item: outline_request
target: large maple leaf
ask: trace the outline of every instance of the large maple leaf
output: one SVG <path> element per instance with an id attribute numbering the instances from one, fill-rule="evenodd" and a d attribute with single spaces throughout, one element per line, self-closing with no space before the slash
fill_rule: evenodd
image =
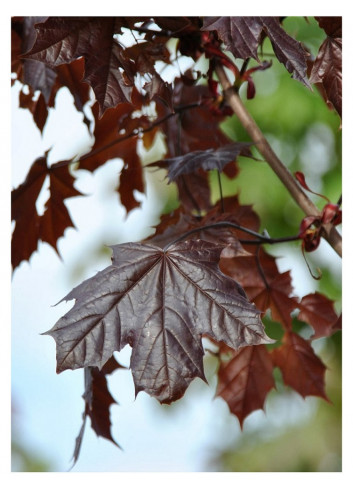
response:
<path id="1" fill-rule="evenodd" d="M 234 349 L 249 345 L 272 342 L 265 333 L 259 312 L 247 299 L 243 290 L 235 281 L 219 272 L 218 263 L 223 246 L 201 240 L 189 240 L 163 249 L 144 243 L 129 243 L 113 246 L 113 264 L 72 290 L 63 300 L 76 299 L 75 306 L 46 333 L 51 335 L 57 343 L 57 371 L 90 366 L 102 367 L 115 351 L 120 351 L 127 343 L 132 347 L 131 366 L 136 393 L 142 390 L 157 398 L 161 403 L 169 403 L 180 398 L 193 378 L 198 377 L 205 380 L 202 358 L 203 352 L 201 336 L 205 334 L 217 341 L 222 341 Z"/>
<path id="2" fill-rule="evenodd" d="M 107 108 L 113 107 L 122 102 L 130 101 L 134 73 L 132 67 L 132 62 L 125 57 L 124 50 L 113 37 L 116 33 L 121 32 L 122 21 L 114 17 L 93 17 L 89 18 L 51 17 L 43 23 L 36 25 L 37 37 L 34 45 L 30 51 L 24 55 L 25 58 L 40 61 L 52 68 L 72 61 L 82 56 L 85 58 L 85 72 L 84 81 L 91 85 L 99 105 L 101 116 Z M 128 79 L 124 77 L 120 70 L 126 74 Z"/>
<path id="3" fill-rule="evenodd" d="M 287 34 L 281 26 L 277 17 L 244 17 L 206 17 L 202 29 L 208 31 L 215 30 L 220 38 L 224 43 L 227 49 L 237 58 L 245 59 L 251 57 L 259 61 L 257 53 L 258 47 L 262 39 L 263 32 L 269 37 L 275 54 L 277 58 L 286 68 L 293 77 L 301 82 L 306 86 L 310 87 L 306 74 L 307 68 L 307 59 L 308 55 L 300 43 Z"/>

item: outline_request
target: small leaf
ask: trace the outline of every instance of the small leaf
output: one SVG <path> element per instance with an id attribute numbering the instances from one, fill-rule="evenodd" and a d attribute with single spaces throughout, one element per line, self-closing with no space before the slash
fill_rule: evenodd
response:
<path id="1" fill-rule="evenodd" d="M 327 37 L 321 45 L 313 66 L 311 70 L 310 79 L 311 83 L 322 83 L 323 85 L 326 101 L 332 103 L 341 118 L 342 116 L 342 42 L 341 23 L 342 21 L 340 17 L 327 17 L 326 19 L 322 17 L 318 17 L 319 25 L 325 29 Z"/>
<path id="2" fill-rule="evenodd" d="M 157 166 L 163 168 L 168 168 L 168 173 L 169 181 L 173 181 L 182 175 L 196 172 L 200 168 L 206 171 L 216 169 L 221 172 L 228 163 L 236 161 L 236 158 L 240 155 L 251 157 L 251 153 L 249 149 L 252 143 L 237 142 L 215 149 L 209 149 L 202 151 L 193 151 L 182 156 L 156 161 L 146 166 L 150 167 Z"/>
<path id="3" fill-rule="evenodd" d="M 24 183 L 12 191 L 12 219 L 15 223 L 15 228 L 12 235 L 12 265 L 14 270 L 23 260 L 28 260 L 32 254 L 37 248 L 39 239 L 48 243 L 57 251 L 57 240 L 63 235 L 66 228 L 70 226 L 74 227 L 63 199 L 83 195 L 73 187 L 75 179 L 70 173 L 68 166 L 68 161 L 57 163 L 48 168 L 46 152 L 44 157 L 39 158 L 33 163 Z M 45 211 L 43 215 L 39 216 L 36 209 L 36 203 L 40 192 L 47 176 L 49 176 L 49 187 L 50 195 L 45 205 Z"/>
<path id="4" fill-rule="evenodd" d="M 309 342 L 293 332 L 286 332 L 282 340 L 282 346 L 271 351 L 271 353 L 275 365 L 279 367 L 282 372 L 284 383 L 291 387 L 304 397 L 311 395 L 322 397 L 323 399 L 328 400 L 325 391 L 325 385 L 324 378 L 326 367 L 322 362 L 315 354 Z"/>
<path id="5" fill-rule="evenodd" d="M 36 249 L 40 233 L 40 217 L 37 212 L 36 207 L 36 201 L 41 190 L 47 174 L 47 154 L 43 157 L 37 158 L 32 165 L 24 182 L 11 192 L 11 218 L 15 223 L 15 228 L 12 235 L 12 248 L 11 252 L 12 258 L 12 266 L 14 270 L 23 260 L 28 260 L 32 254 Z"/>
<path id="6" fill-rule="evenodd" d="M 264 345 L 258 345 L 256 346 L 248 346 L 234 352 L 229 361 L 222 361 L 218 373 L 218 383 L 216 395 L 222 397 L 228 404 L 231 412 L 238 417 L 241 427 L 243 426 L 244 419 L 252 412 L 258 409 L 263 409 L 265 399 L 268 393 L 275 385 L 273 374 L 273 365 L 271 357 Z"/>
<path id="7" fill-rule="evenodd" d="M 119 104 L 116 108 L 106 111 L 102 118 L 99 118 L 99 110 L 97 102 L 92 108 L 92 112 L 95 120 L 95 127 L 94 132 L 95 142 L 91 151 L 80 158 L 80 169 L 86 169 L 90 171 L 94 171 L 108 160 L 115 158 L 120 158 L 125 162 L 121 172 L 119 188 L 120 198 L 121 202 L 128 212 L 141 204 L 135 198 L 134 191 L 144 192 L 144 185 L 143 172 L 140 159 L 137 150 L 138 135 L 134 136 L 116 143 L 124 135 L 119 135 L 119 130 L 126 118 L 129 119 L 134 110 L 134 106 L 130 104 Z"/>
<path id="8" fill-rule="evenodd" d="M 281 323 L 287 330 L 291 330 L 292 326 L 292 319 L 291 315 L 292 311 L 298 307 L 298 302 L 296 297 L 292 296 L 293 289 L 291 279 L 290 272 L 279 273 L 276 263 L 275 258 L 261 250 L 258 261 L 255 255 L 234 257 L 235 258 L 222 258 L 220 266 L 222 271 L 236 280 L 241 284 L 250 300 L 254 302 L 259 310 L 264 314 L 270 308 L 273 320 Z"/>
<path id="9" fill-rule="evenodd" d="M 132 347 L 131 366 L 136 393 L 142 390 L 157 398 L 161 403 L 170 403 L 182 397 L 191 380 L 196 377 L 205 380 L 202 359 L 204 354 L 200 337 L 205 334 L 236 349 L 242 346 L 272 342 L 266 335 L 257 310 L 247 299 L 241 287 L 233 280 L 219 272 L 218 263 L 223 246 L 200 240 L 192 240 L 176 244 L 164 250 L 153 245 L 132 243 L 113 246 L 113 264 L 73 289 L 63 300 L 77 299 L 75 305 L 47 334 L 51 335 L 57 343 L 57 371 L 92 366 L 101 368 L 116 350 L 120 351 L 127 343 Z"/>
<path id="10" fill-rule="evenodd" d="M 111 441 L 115 446 L 120 447 L 113 438 L 111 433 L 110 410 L 110 406 L 117 403 L 109 392 L 106 375 L 110 374 L 119 368 L 124 368 L 112 356 L 103 367 L 101 371 L 95 367 L 88 367 L 84 369 L 85 389 L 83 396 L 85 403 L 85 409 L 82 416 L 83 422 L 79 434 L 76 439 L 75 447 L 73 455 L 73 465 L 78 460 L 83 438 L 85 425 L 87 416 L 90 417 L 92 428 L 96 434 Z"/>
<path id="11" fill-rule="evenodd" d="M 305 295 L 298 306 L 300 310 L 298 317 L 298 319 L 311 325 L 315 332 L 311 339 L 330 336 L 336 331 L 338 330 L 337 325 L 338 319 L 339 319 L 334 309 L 334 302 L 322 294 L 315 292 L 316 293 Z"/>

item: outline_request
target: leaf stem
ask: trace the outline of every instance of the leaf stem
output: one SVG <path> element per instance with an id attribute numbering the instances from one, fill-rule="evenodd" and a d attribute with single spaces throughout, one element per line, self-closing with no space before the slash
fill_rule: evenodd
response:
<path id="1" fill-rule="evenodd" d="M 219 170 L 217 170 L 218 183 L 219 187 L 220 198 L 221 208 L 221 213 L 223 213 L 225 212 L 224 203 L 222 187 L 221 179 L 221 175 Z"/>
<path id="2" fill-rule="evenodd" d="M 243 126 L 253 140 L 259 151 L 282 182 L 299 206 L 307 216 L 320 216 L 320 211 L 304 192 L 287 168 L 277 156 L 270 145 L 262 132 L 248 111 L 234 88 L 230 82 L 223 67 L 218 63 L 216 66 L 216 73 L 221 84 L 227 101 Z M 342 239 L 340 235 L 332 224 L 325 224 L 322 229 L 324 238 L 326 239 L 339 256 L 342 256 Z"/>
<path id="3" fill-rule="evenodd" d="M 258 233 L 250 229 L 244 227 L 240 225 L 227 221 L 220 221 L 218 222 L 198 227 L 190 230 L 184 233 L 169 243 L 164 247 L 164 251 L 174 244 L 180 241 L 184 240 L 191 235 L 208 229 L 222 227 L 230 227 L 244 232 L 250 235 L 259 238 L 256 240 L 238 240 L 244 244 L 252 244 L 256 245 L 263 244 L 273 244 L 291 241 L 302 239 L 298 235 L 281 238 L 272 238 Z"/>

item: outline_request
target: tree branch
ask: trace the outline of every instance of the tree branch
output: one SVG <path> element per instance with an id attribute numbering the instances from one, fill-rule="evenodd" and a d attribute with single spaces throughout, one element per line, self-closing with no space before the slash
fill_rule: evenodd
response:
<path id="1" fill-rule="evenodd" d="M 223 67 L 218 63 L 216 66 L 216 72 L 223 89 L 227 101 L 239 120 L 254 142 L 259 151 L 285 186 L 299 206 L 307 216 L 320 216 L 320 211 L 305 193 L 286 167 L 276 155 L 260 129 L 246 108 L 230 82 Z M 323 230 L 323 236 L 337 253 L 340 256 L 342 256 L 342 239 L 340 235 L 332 224 L 327 224 L 322 226 Z"/>

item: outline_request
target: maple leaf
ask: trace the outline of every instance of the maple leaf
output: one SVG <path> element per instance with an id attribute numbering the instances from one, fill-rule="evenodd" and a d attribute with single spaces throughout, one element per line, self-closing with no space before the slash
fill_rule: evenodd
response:
<path id="1" fill-rule="evenodd" d="M 140 159 L 137 150 L 138 135 L 116 143 L 119 138 L 119 130 L 125 118 L 129 118 L 134 110 L 134 106 L 130 104 L 119 104 L 116 108 L 106 111 L 102 118 L 99 118 L 99 111 L 97 103 L 92 107 L 92 111 L 95 121 L 95 127 L 94 132 L 95 142 L 91 151 L 80 158 L 80 169 L 85 169 L 91 171 L 95 170 L 109 160 L 115 158 L 120 158 L 125 162 L 120 177 L 120 184 L 118 190 L 120 194 L 120 200 L 128 212 L 141 204 L 135 199 L 134 190 L 144 193 L 144 185 L 143 172 Z"/>
<path id="2" fill-rule="evenodd" d="M 326 367 L 322 362 L 315 354 L 309 342 L 293 332 L 286 332 L 283 337 L 281 346 L 271 351 L 274 364 L 279 367 L 282 373 L 284 383 L 291 387 L 304 397 L 311 395 L 321 397 L 328 401 L 325 391 L 325 387 L 324 378 Z"/>
<path id="3" fill-rule="evenodd" d="M 275 54 L 277 58 L 286 68 L 292 76 L 310 88 L 306 75 L 308 54 L 304 49 L 300 43 L 287 34 L 281 26 L 277 17 L 205 17 L 202 30 L 210 31 L 215 30 L 227 49 L 237 58 L 245 59 L 251 57 L 260 62 L 257 53 L 258 48 L 264 32 L 269 38 Z"/>
<path id="4" fill-rule="evenodd" d="M 56 79 L 56 72 L 50 67 L 35 60 L 23 59 L 23 75 L 21 80 L 24 84 L 28 84 L 34 93 L 37 90 L 41 91 L 46 102 L 48 103 L 52 89 Z M 35 24 L 45 21 L 46 17 L 24 17 L 22 27 L 22 36 L 21 51 L 22 53 L 28 51 L 33 46 L 35 39 Z"/>
<path id="5" fill-rule="evenodd" d="M 79 456 L 82 443 L 87 415 L 91 420 L 91 424 L 92 428 L 98 436 L 105 438 L 111 441 L 115 446 L 120 447 L 113 438 L 111 432 L 111 426 L 109 410 L 111 405 L 117 403 L 109 392 L 106 375 L 110 374 L 119 368 L 124 368 L 115 359 L 113 355 L 106 363 L 100 371 L 97 367 L 88 367 L 84 369 L 85 389 L 83 396 L 85 403 L 85 409 L 82 416 L 83 422 L 79 434 L 76 439 L 75 447 L 73 457 L 73 464 L 75 464 Z"/>
<path id="6" fill-rule="evenodd" d="M 286 329 L 291 330 L 292 326 L 291 312 L 298 307 L 297 298 L 292 296 L 293 286 L 292 288 L 290 272 L 279 273 L 274 257 L 261 250 L 258 258 L 254 255 L 229 258 L 222 258 L 220 265 L 223 272 L 232 277 L 240 283 L 246 292 L 249 299 L 255 303 L 259 310 L 265 313 L 268 308 L 270 308 L 273 320 L 281 323 Z"/>
<path id="7" fill-rule="evenodd" d="M 114 34 L 121 32 L 122 21 L 114 17 L 93 17 L 89 18 L 51 17 L 43 23 L 36 25 L 37 37 L 33 48 L 22 57 L 26 59 L 31 59 L 42 62 L 52 68 L 72 61 L 82 56 L 85 58 L 85 73 L 84 80 L 91 85 L 99 105 L 99 115 L 102 116 L 106 109 L 131 100 L 132 81 L 134 76 L 132 61 L 125 57 L 124 50 L 114 38 Z M 127 75 L 128 79 L 121 74 L 120 69 Z"/>
<path id="8" fill-rule="evenodd" d="M 314 330 L 314 335 L 310 338 L 313 339 L 329 336 L 340 329 L 339 324 L 339 319 L 334 309 L 334 302 L 326 297 L 322 294 L 315 292 L 316 293 L 306 295 L 301 301 L 298 306 L 300 311 L 298 317 L 298 319 L 311 325 Z"/>
<path id="9" fill-rule="evenodd" d="M 180 239 L 182 235 L 190 236 L 194 239 L 199 239 L 225 246 L 220 255 L 230 257 L 244 254 L 248 254 L 241 245 L 234 229 L 226 226 L 217 226 L 221 221 L 236 222 L 232 213 L 220 213 L 217 203 L 215 209 L 211 210 L 202 218 L 185 213 L 185 209 L 181 206 L 171 214 L 161 215 L 161 221 L 155 231 L 154 235 L 145 240 L 161 247 Z"/>
<path id="10" fill-rule="evenodd" d="M 327 102 L 331 102 L 340 116 L 342 118 L 342 19 L 339 17 L 317 17 L 320 26 L 325 30 L 327 37 L 321 45 L 310 74 L 310 82 L 315 83 L 321 83 L 324 90 L 324 96 Z"/>
<path id="11" fill-rule="evenodd" d="M 173 157 L 182 155 L 197 150 L 206 150 L 212 147 L 214 148 L 228 144 L 232 142 L 219 128 L 220 123 L 225 120 L 225 116 L 219 114 L 215 114 L 205 102 L 214 98 L 208 87 L 203 85 L 194 85 L 186 86 L 181 78 L 174 79 L 173 102 L 173 107 L 184 106 L 198 103 L 199 105 L 182 112 L 171 118 L 163 122 L 160 126 L 166 137 L 167 151 L 168 149 L 167 157 Z M 166 105 L 156 102 L 156 109 L 158 116 L 162 118 L 168 113 Z"/>
<path id="12" fill-rule="evenodd" d="M 192 108 L 166 120 L 159 126 L 166 137 L 167 151 L 166 156 L 171 158 L 199 150 L 206 150 L 211 147 L 215 148 L 231 143 L 230 139 L 219 129 L 219 125 L 226 117 L 212 112 L 207 104 L 201 102 L 212 99 L 212 94 L 207 86 L 198 85 L 186 86 L 181 78 L 176 78 L 174 82 L 173 98 L 172 102 L 174 107 L 200 104 Z M 200 168 L 197 175 L 189 174 L 181 176 L 175 180 L 178 188 L 179 199 L 188 210 L 207 210 L 211 208 L 209 183 L 207 173 Z M 156 111 L 161 119 L 168 114 L 166 105 L 156 99 Z"/>
<path id="13" fill-rule="evenodd" d="M 129 243 L 113 246 L 113 264 L 75 288 L 63 300 L 76 299 L 75 306 L 46 333 L 51 335 L 57 343 L 57 372 L 89 366 L 101 367 L 116 350 L 120 351 L 127 343 L 132 347 L 131 366 L 136 394 L 142 390 L 157 398 L 161 403 L 169 403 L 180 398 L 193 378 L 198 377 L 205 380 L 202 361 L 203 355 L 201 336 L 205 334 L 236 349 L 242 346 L 272 342 L 266 335 L 257 310 L 247 299 L 241 287 L 232 279 L 223 275 L 218 268 L 218 262 L 223 246 L 199 240 L 192 240 L 173 245 L 166 249 L 144 243 Z"/>
<path id="14" fill-rule="evenodd" d="M 271 357 L 269 353 L 264 345 L 244 347 L 237 351 L 232 352 L 231 358 L 227 360 L 221 360 L 220 367 L 218 371 L 218 382 L 216 395 L 222 397 L 227 403 L 232 413 L 237 416 L 242 427 L 245 418 L 252 412 L 258 409 L 263 409 L 265 399 L 268 393 L 275 385 L 273 374 L 273 365 Z M 222 355 L 222 348 L 220 352 Z"/>
<path id="15" fill-rule="evenodd" d="M 48 109 L 44 97 L 41 92 L 38 97 L 35 97 L 33 90 L 30 88 L 28 94 L 25 94 L 21 89 L 19 96 L 19 106 L 22 108 L 26 108 L 32 113 L 34 121 L 41 132 L 42 132 L 47 119 L 48 113 Z"/>
<path id="16" fill-rule="evenodd" d="M 12 237 L 12 265 L 14 270 L 23 260 L 28 260 L 32 254 L 37 248 L 39 240 L 46 241 L 58 252 L 56 243 L 67 227 L 74 227 L 63 199 L 83 195 L 74 188 L 74 178 L 70 173 L 66 162 L 59 162 L 48 168 L 46 152 L 44 157 L 37 158 L 29 170 L 25 181 L 20 186 L 13 190 L 11 195 L 12 209 L 11 219 L 16 222 Z M 49 185 L 50 195 L 45 205 L 45 212 L 41 217 L 37 214 L 36 204 L 38 197 L 47 176 L 49 176 Z"/>
<path id="17" fill-rule="evenodd" d="M 54 106 L 55 98 L 56 94 L 60 88 L 67 87 L 73 97 L 75 106 L 77 110 L 83 113 L 84 121 L 88 128 L 90 127 L 90 122 L 84 113 L 84 106 L 90 99 L 90 86 L 86 83 L 82 82 L 84 75 L 84 58 L 80 58 L 68 64 L 64 64 L 56 67 L 57 78 L 52 90 L 51 96 L 48 105 L 52 107 Z"/>
<path id="18" fill-rule="evenodd" d="M 75 179 L 70 173 L 68 166 L 62 164 L 70 162 L 59 162 L 48 167 L 49 181 L 49 187 L 50 195 L 45 205 L 45 211 L 40 221 L 40 239 L 48 243 L 55 249 L 58 254 L 57 243 L 58 239 L 63 236 L 65 230 L 69 227 L 75 227 L 72 221 L 64 201 L 65 199 L 77 196 L 82 196 L 82 193 L 75 189 L 74 184 Z"/>
<path id="19" fill-rule="evenodd" d="M 167 168 L 168 172 L 169 182 L 174 181 L 181 175 L 193 173 L 200 168 L 206 171 L 216 169 L 221 172 L 228 163 L 236 161 L 236 158 L 240 155 L 251 157 L 252 156 L 249 148 L 253 143 L 235 142 L 228 145 L 215 149 L 200 150 L 191 152 L 184 155 L 157 161 L 146 166 L 150 167 L 157 166 L 163 168 Z"/>
<path id="20" fill-rule="evenodd" d="M 40 233 L 40 217 L 37 212 L 36 206 L 36 202 L 46 177 L 47 173 L 47 160 L 46 156 L 37 158 L 32 165 L 24 182 L 11 192 L 11 220 L 15 222 L 15 226 L 12 236 L 12 247 L 11 252 L 12 264 L 13 270 L 24 260 L 28 260 L 33 252 L 37 249 L 37 245 Z"/>

